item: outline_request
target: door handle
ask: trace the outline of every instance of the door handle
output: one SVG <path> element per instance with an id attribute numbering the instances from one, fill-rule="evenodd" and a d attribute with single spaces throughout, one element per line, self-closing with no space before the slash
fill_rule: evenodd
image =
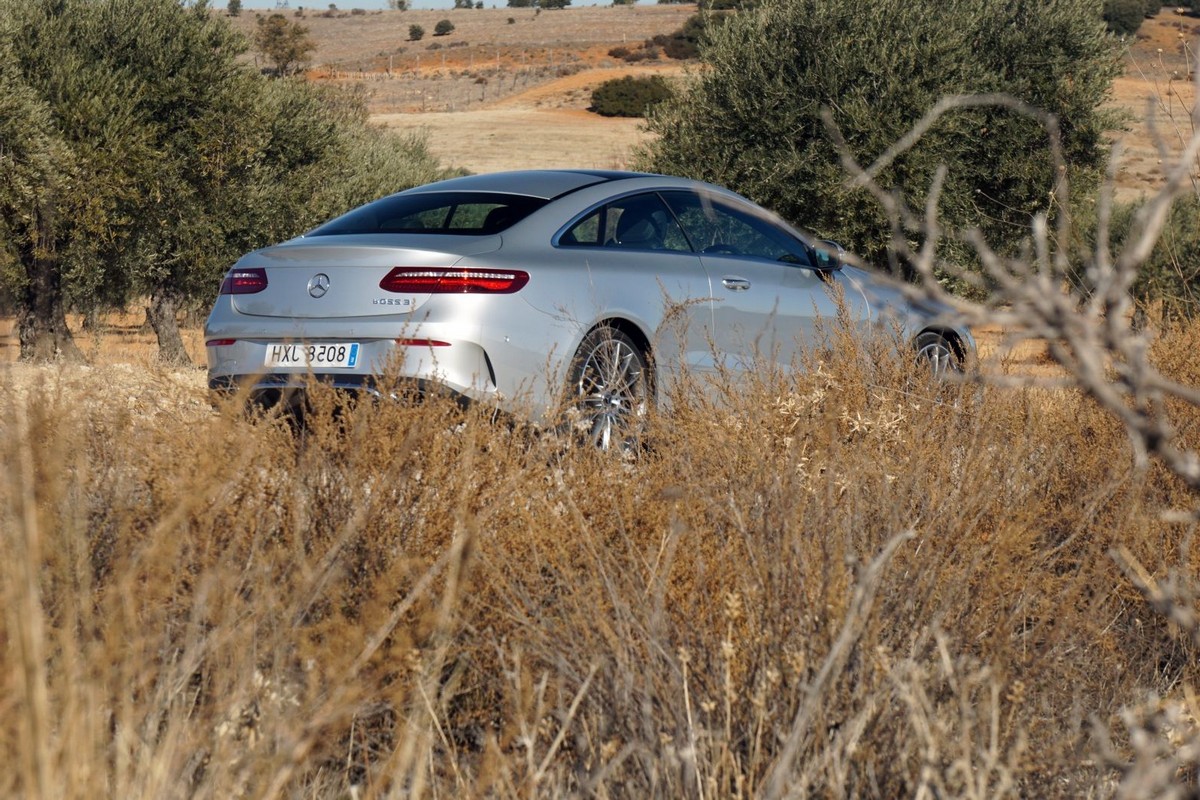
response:
<path id="1" fill-rule="evenodd" d="M 750 281 L 744 279 L 727 277 L 722 280 L 722 283 L 725 288 L 731 291 L 739 292 L 748 290 L 751 285 Z"/>

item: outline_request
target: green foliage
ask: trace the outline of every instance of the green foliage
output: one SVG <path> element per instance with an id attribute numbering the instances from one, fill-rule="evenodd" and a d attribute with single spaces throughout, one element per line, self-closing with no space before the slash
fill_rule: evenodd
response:
<path id="1" fill-rule="evenodd" d="M 1145 0 L 1104 0 L 1102 16 L 1109 30 L 1116 34 L 1124 36 L 1134 34 L 1140 27 L 1147 14 L 1147 5 Z"/>
<path id="2" fill-rule="evenodd" d="M 699 0 L 698 7 L 702 12 L 707 11 L 722 11 L 747 10 L 751 8 L 756 4 L 756 0 Z"/>
<path id="3" fill-rule="evenodd" d="M 507 0 L 507 7 L 512 8 L 530 8 L 535 6 L 535 0 Z"/>
<path id="4" fill-rule="evenodd" d="M 538 0 L 539 7 L 543 9 L 563 9 L 571 4 L 571 0 Z"/>
<path id="5" fill-rule="evenodd" d="M 454 0 L 454 5 L 452 6 L 456 9 L 471 9 L 474 5 L 473 0 Z"/>
<path id="6" fill-rule="evenodd" d="M 388 0 L 388 8 L 392 10 L 407 11 L 409 7 L 409 0 Z"/>
<path id="7" fill-rule="evenodd" d="M 176 305 L 206 305 L 221 274 L 244 251 L 296 235 L 321 220 L 374 197 L 438 177 L 440 171 L 420 140 L 394 138 L 369 126 L 360 97 L 315 89 L 301 82 L 264 80 L 244 63 L 245 40 L 203 5 L 183 6 L 174 0 L 0 0 L 0 150 L 11 157 L 0 159 L 0 238 L 11 243 L 0 269 L 10 293 L 33 292 L 20 303 L 37 316 L 52 312 L 33 308 L 51 294 L 81 309 L 123 305 L 133 296 L 165 297 Z"/>
<path id="8" fill-rule="evenodd" d="M 727 14 L 695 14 L 688 18 L 682 27 L 669 35 L 660 34 L 652 38 L 647 44 L 659 47 L 664 55 L 672 59 L 687 60 L 698 58 L 707 26 L 717 24 L 725 19 Z"/>
<path id="9" fill-rule="evenodd" d="M 444 36 L 449 34 L 454 31 L 455 25 L 448 19 L 442 19 L 436 23 L 434 30 L 434 36 Z"/>
<path id="10" fill-rule="evenodd" d="M 877 263 L 885 262 L 893 231 L 890 222 L 867 191 L 850 188 L 832 136 L 821 116 L 826 108 L 855 159 L 869 165 L 946 95 L 1003 92 L 1058 116 L 1072 186 L 1085 192 L 1097 182 L 1107 154 L 1103 133 L 1115 124 L 1111 112 L 1100 110 L 1121 67 L 1119 43 L 1105 31 L 1091 0 L 950 0 L 882 0 L 866 4 L 844 0 L 772 0 L 709 29 L 702 55 L 707 67 L 696 73 L 690 85 L 652 114 L 649 128 L 659 135 L 642 157 L 642 168 L 705 179 L 731 187 Z M 939 166 L 949 168 L 939 207 L 941 223 L 955 230 L 976 226 L 1001 249 L 1018 247 L 1033 213 L 1056 213 L 1060 200 L 1051 193 L 1057 182 L 1043 129 L 1027 117 L 990 107 L 959 111 L 943 119 L 877 176 L 911 205 L 923 207 Z"/>
<path id="11" fill-rule="evenodd" d="M 231 16 L 240 16 L 242 9 L 242 0 L 228 0 L 227 9 L 227 13 Z"/>
<path id="12" fill-rule="evenodd" d="M 274 13 L 266 17 L 258 17 L 254 40 L 257 48 L 275 64 L 276 73 L 281 77 L 290 74 L 316 47 L 316 43 L 309 35 L 308 28 L 297 22 L 288 21 L 284 14 Z"/>
<path id="13" fill-rule="evenodd" d="M 593 91 L 591 110 L 605 116 L 644 117 L 651 107 L 671 97 L 673 91 L 661 77 L 656 75 L 643 77 L 627 76 L 606 81 Z"/>
<path id="14" fill-rule="evenodd" d="M 418 41 L 422 39 L 425 33 L 423 26 L 416 24 L 410 24 L 408 31 L 408 35 L 409 41 Z"/>
<path id="15" fill-rule="evenodd" d="M 1190 194 L 1175 203 L 1151 254 L 1141 266 L 1131 292 L 1144 311 L 1167 322 L 1200 318 L 1200 198 Z M 1134 236 L 1138 235 L 1142 202 L 1116 206 L 1110 225 L 1110 239 L 1113 250 L 1117 251 Z"/>

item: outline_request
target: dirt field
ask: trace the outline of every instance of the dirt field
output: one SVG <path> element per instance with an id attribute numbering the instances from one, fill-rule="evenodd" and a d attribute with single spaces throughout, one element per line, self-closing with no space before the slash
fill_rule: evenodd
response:
<path id="1" fill-rule="evenodd" d="M 634 67 L 607 54 L 615 45 L 633 46 L 655 35 L 676 31 L 696 9 L 693 5 L 627 7 L 581 7 L 538 14 L 526 9 L 438 10 L 354 13 L 346 9 L 332 16 L 290 13 L 308 27 L 319 45 L 311 60 L 311 78 L 361 88 L 375 117 L 388 127 L 426 129 L 433 151 L 446 162 L 475 172 L 556 166 L 623 167 L 646 135 L 634 121 L 605 119 L 586 112 L 592 89 L 608 78 L 652 72 L 678 78 L 684 66 L 671 60 Z M 1178 151 L 1192 130 L 1187 111 L 1195 104 L 1189 64 L 1196 60 L 1186 50 L 1200 32 L 1199 19 L 1167 8 L 1144 23 L 1128 54 L 1126 72 L 1113 86 L 1113 104 L 1130 112 L 1126 130 L 1114 137 L 1120 143 L 1117 198 L 1133 199 L 1161 185 L 1164 156 Z M 536 130 L 536 147 L 506 148 L 507 137 Z M 250 35 L 261 12 L 244 14 L 234 22 Z M 448 36 L 432 37 L 433 28 L 440 19 L 449 19 L 456 27 Z M 409 25 L 422 25 L 427 35 L 419 41 L 408 41 Z"/>
<path id="2" fill-rule="evenodd" d="M 468 111 L 377 114 L 372 118 L 389 127 L 405 130 L 414 129 L 426 130 L 431 151 L 443 161 L 478 173 L 515 169 L 564 167 L 620 169 L 630 167 L 630 154 L 648 136 L 637 119 L 603 117 L 587 111 L 592 90 L 604 81 L 627 75 L 659 74 L 670 79 L 682 75 L 682 67 L 672 64 L 650 67 L 592 68 L 502 97 Z"/>
<path id="3" fill-rule="evenodd" d="M 382 11 L 359 14 L 343 11 L 333 18 L 318 14 L 290 12 L 294 19 L 307 27 L 318 46 L 310 61 L 314 71 L 340 73 L 382 71 L 390 67 L 396 73 L 434 68 L 469 69 L 494 65 L 525 67 L 543 64 L 558 66 L 607 60 L 607 50 L 614 46 L 636 44 L 656 34 L 674 32 L 697 9 L 694 4 L 631 6 L 588 6 L 538 13 L 536 9 L 489 8 L 478 10 L 440 10 Z M 269 12 L 257 12 L 230 19 L 248 35 L 252 35 L 258 18 Z M 446 36 L 433 36 L 435 25 L 442 19 L 450 20 L 455 29 Z M 409 27 L 419 24 L 426 33 L 419 41 L 409 41 Z"/>
<path id="4" fill-rule="evenodd" d="M 1161 186 L 1164 177 L 1163 166 L 1171 162 L 1171 155 L 1182 150 L 1193 131 L 1190 114 L 1195 105 L 1195 92 L 1191 67 L 1195 62 L 1195 44 L 1200 32 L 1200 19 L 1164 8 L 1156 17 L 1144 23 L 1127 57 L 1125 74 L 1116 81 L 1113 88 L 1113 104 L 1130 113 L 1126 131 L 1115 137 L 1120 149 L 1118 153 L 1117 198 L 1125 200 L 1148 194 Z"/>

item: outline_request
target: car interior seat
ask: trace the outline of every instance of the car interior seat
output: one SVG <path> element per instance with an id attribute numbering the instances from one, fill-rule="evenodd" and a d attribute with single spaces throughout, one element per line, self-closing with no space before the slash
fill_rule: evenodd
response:
<path id="1" fill-rule="evenodd" d="M 633 207 L 624 210 L 617 223 L 613 244 L 618 247 L 638 249 L 663 249 L 663 227 L 654 216 L 661 211 L 647 211 Z"/>

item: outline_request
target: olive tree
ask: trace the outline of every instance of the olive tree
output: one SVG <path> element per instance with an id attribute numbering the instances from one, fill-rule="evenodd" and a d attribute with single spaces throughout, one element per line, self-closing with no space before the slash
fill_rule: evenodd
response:
<path id="1" fill-rule="evenodd" d="M 290 21 L 282 13 L 274 13 L 266 17 L 258 17 L 255 35 L 255 46 L 275 64 L 276 74 L 282 77 L 286 76 L 299 66 L 316 47 L 315 41 L 311 38 L 308 28 L 299 23 Z"/>
<path id="2" fill-rule="evenodd" d="M 158 337 L 160 356 L 175 363 L 187 360 L 177 325 L 177 311 L 207 305 L 223 272 L 241 252 L 296 235 L 322 219 L 377 196 L 438 177 L 442 172 L 419 139 L 393 137 L 369 126 L 361 98 L 296 82 L 265 80 L 241 60 L 246 42 L 202 4 L 186 6 L 173 0 L 0 0 L 0 243 L 0 281 L 17 308 L 22 357 L 78 356 L 65 322 L 66 308 L 122 307 L 135 298 L 148 298 L 147 316 Z"/>
<path id="3" fill-rule="evenodd" d="M 892 223 L 867 191 L 846 187 L 833 132 L 836 128 L 855 157 L 870 163 L 944 95 L 1005 93 L 1057 116 L 1072 183 L 1081 190 L 1097 181 L 1105 161 L 1105 131 L 1115 125 L 1114 116 L 1101 108 L 1121 67 L 1119 42 L 1106 31 L 1095 0 L 878 0 L 869 4 L 842 0 L 766 0 L 710 29 L 701 53 L 705 67 L 652 117 L 649 126 L 658 135 L 642 158 L 642 167 L 724 183 L 826 237 L 837 239 L 871 262 L 903 266 L 889 257 Z M 1054 214 L 1062 200 L 1053 194 L 1055 166 L 1047 156 L 1042 129 L 1006 108 L 975 104 L 941 117 L 920 141 L 874 178 L 912 202 L 925 197 L 939 166 L 949 167 L 940 198 L 940 218 L 945 225 L 982 227 L 999 247 L 1015 247 L 1026 236 L 1028 219 L 1040 212 Z M 828 109 L 833 126 L 821 118 Z"/>
<path id="4" fill-rule="evenodd" d="M 44 0 L 29 2 L 6 0 L 0 4 L 0 179 L 0 232 L 6 244 L 8 267 L 4 272 L 5 290 L 16 302 L 18 335 L 22 358 L 81 358 L 64 318 L 73 291 L 97 300 L 122 294 L 128 282 L 110 266 L 109 256 L 118 245 L 122 202 L 138 190 L 127 164 L 153 155 L 139 127 L 133 124 L 133 94 L 128 84 L 85 55 L 103 46 L 98 30 L 104 14 L 98 4 Z"/>

